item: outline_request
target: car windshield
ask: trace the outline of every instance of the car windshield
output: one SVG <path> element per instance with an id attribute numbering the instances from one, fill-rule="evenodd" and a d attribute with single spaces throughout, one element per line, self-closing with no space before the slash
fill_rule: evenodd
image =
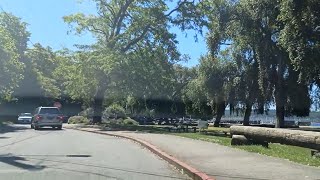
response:
<path id="1" fill-rule="evenodd" d="M 320 0 L 0 0 L 0 179 L 31 180 L 75 179 L 79 180 L 122 179 L 144 180 L 149 179 L 177 179 L 258 180 L 277 179 L 320 180 Z"/>
<path id="2" fill-rule="evenodd" d="M 20 116 L 32 116 L 31 113 L 21 113 Z"/>
<path id="3" fill-rule="evenodd" d="M 60 114 L 60 110 L 59 112 L 58 108 L 41 108 L 39 114 Z"/>

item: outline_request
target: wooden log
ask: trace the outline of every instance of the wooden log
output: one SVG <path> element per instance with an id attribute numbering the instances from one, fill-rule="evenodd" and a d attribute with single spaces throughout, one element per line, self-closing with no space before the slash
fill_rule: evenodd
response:
<path id="1" fill-rule="evenodd" d="M 241 135 L 234 135 L 232 136 L 231 145 L 248 145 L 250 144 L 249 141 L 245 136 Z"/>
<path id="2" fill-rule="evenodd" d="M 243 135 L 248 139 L 250 139 L 260 141 L 265 141 L 274 143 L 278 143 L 290 145 L 303 147 L 313 149 L 320 150 L 320 132 L 305 131 L 274 128 L 255 127 L 245 126 L 232 126 L 231 128 L 230 126 L 230 131 L 231 135 Z"/>
<path id="3" fill-rule="evenodd" d="M 260 141 L 249 139 L 248 139 L 243 135 L 232 135 L 231 144 L 232 145 L 262 145 L 264 147 L 268 148 L 268 142 L 264 141 Z"/>

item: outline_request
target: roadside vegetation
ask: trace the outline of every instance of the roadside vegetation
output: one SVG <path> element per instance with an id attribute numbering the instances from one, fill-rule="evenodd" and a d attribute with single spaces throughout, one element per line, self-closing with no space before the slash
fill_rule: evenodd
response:
<path id="1" fill-rule="evenodd" d="M 69 124 L 89 124 L 89 120 L 85 117 L 81 116 L 73 116 L 69 118 L 68 121 Z"/>

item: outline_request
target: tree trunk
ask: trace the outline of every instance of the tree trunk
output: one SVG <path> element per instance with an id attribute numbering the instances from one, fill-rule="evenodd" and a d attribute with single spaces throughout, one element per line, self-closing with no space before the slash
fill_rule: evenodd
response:
<path id="1" fill-rule="evenodd" d="M 275 127 L 278 128 L 283 128 L 284 126 L 285 107 L 285 103 L 286 95 L 284 89 L 284 79 L 283 74 L 284 76 L 285 65 L 283 61 L 283 58 L 279 52 L 278 58 L 279 56 L 278 60 L 277 77 L 275 87 L 275 93 L 276 111 L 276 120 Z"/>
<path id="2" fill-rule="evenodd" d="M 223 101 L 218 103 L 217 104 L 217 112 L 216 119 L 214 123 L 214 127 L 219 127 L 221 119 L 224 114 L 225 109 L 226 105 L 225 106 L 225 101 Z"/>
<path id="3" fill-rule="evenodd" d="M 283 128 L 284 126 L 284 118 L 285 110 L 284 105 L 279 105 L 279 103 L 277 103 L 276 108 L 276 122 L 275 127 L 278 128 Z"/>
<path id="4" fill-rule="evenodd" d="M 258 105 L 257 110 L 257 114 L 264 114 L 264 100 L 262 98 L 258 98 Z M 259 96 L 261 96 L 260 94 Z"/>
<path id="5" fill-rule="evenodd" d="M 104 91 L 105 89 L 101 87 L 99 87 L 94 97 L 93 106 L 94 115 L 93 116 L 93 123 L 100 123 L 102 119 L 101 120 L 102 115 L 103 107 L 102 108 L 103 104 Z"/>
<path id="6" fill-rule="evenodd" d="M 230 103 L 230 110 L 229 113 L 231 117 L 234 111 L 234 107 L 233 103 Z"/>
<path id="7" fill-rule="evenodd" d="M 249 122 L 252 110 L 252 104 L 251 103 L 247 103 L 246 106 L 244 118 L 243 123 L 244 126 L 249 126 Z"/>

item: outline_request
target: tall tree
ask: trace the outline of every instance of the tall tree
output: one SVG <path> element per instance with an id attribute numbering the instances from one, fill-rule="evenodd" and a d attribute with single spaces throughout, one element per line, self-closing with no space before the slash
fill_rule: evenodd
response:
<path id="1" fill-rule="evenodd" d="M 75 28 L 76 32 L 79 33 L 86 31 L 92 32 L 97 38 L 97 44 L 92 47 L 92 53 L 95 54 L 99 53 L 101 54 L 100 58 L 106 60 L 100 63 L 96 62 L 94 57 L 89 64 L 99 64 L 96 69 L 92 69 L 95 73 L 93 77 L 96 82 L 96 88 L 93 100 L 95 114 L 94 121 L 100 121 L 101 117 L 101 110 L 103 101 L 109 82 L 107 82 L 108 78 L 108 73 L 105 73 L 104 67 L 107 66 L 109 54 L 120 55 L 120 56 L 115 59 L 121 61 L 121 55 L 127 54 L 134 52 L 141 48 L 148 47 L 152 50 L 161 45 L 163 53 L 167 54 L 170 60 L 178 60 L 180 55 L 176 49 L 176 44 L 175 35 L 169 32 L 169 28 L 168 24 L 172 21 L 171 15 L 172 15 L 186 5 L 189 4 L 188 1 L 179 1 L 177 7 L 171 10 L 168 7 L 165 1 L 154 0 L 146 1 L 123 0 L 117 1 L 94 0 L 97 6 L 97 15 L 91 15 L 87 16 L 81 13 L 76 14 L 64 17 L 64 20 L 71 25 L 76 25 Z"/>
<path id="2" fill-rule="evenodd" d="M 0 102 L 4 100 L 10 100 L 14 89 L 18 86 L 19 81 L 23 78 L 23 71 L 24 67 L 23 63 L 24 57 L 24 53 L 26 49 L 28 39 L 30 34 L 26 29 L 26 23 L 20 21 L 20 19 L 11 14 L 5 12 L 1 12 L 0 15 Z"/>
<path id="3" fill-rule="evenodd" d="M 208 98 L 211 102 L 211 106 L 213 107 L 213 111 L 216 117 L 215 121 L 214 126 L 219 126 L 221 118 L 224 115 L 225 109 L 228 103 L 228 96 L 232 86 L 236 71 L 234 62 L 226 60 L 219 59 L 209 56 L 207 57 L 203 57 L 200 61 L 198 78 L 202 81 L 207 92 Z"/>
<path id="4" fill-rule="evenodd" d="M 208 37 L 208 41 L 211 53 L 215 55 L 219 50 L 221 43 L 229 42 L 235 46 L 247 44 L 247 47 L 253 52 L 254 58 L 258 63 L 259 73 L 259 83 L 261 91 L 266 95 L 270 90 L 274 88 L 274 94 L 276 105 L 277 127 L 284 127 L 285 103 L 286 98 L 285 87 L 285 74 L 288 68 L 289 59 L 288 54 L 278 43 L 279 36 L 279 32 L 283 27 L 277 18 L 280 12 L 279 1 L 268 1 L 262 0 L 258 1 L 250 0 L 247 1 L 223 1 L 219 3 L 215 2 L 212 3 L 213 10 L 210 10 L 208 15 L 211 22 L 209 27 L 210 29 L 210 36 Z"/>

